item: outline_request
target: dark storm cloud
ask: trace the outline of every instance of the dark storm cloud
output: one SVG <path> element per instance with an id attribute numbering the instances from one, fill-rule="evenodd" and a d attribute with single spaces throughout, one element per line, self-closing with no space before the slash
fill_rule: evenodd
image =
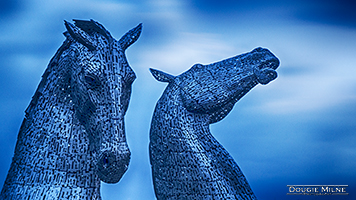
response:
<path id="1" fill-rule="evenodd" d="M 319 0 L 315 0 L 309 2 L 310 1 L 305 1 L 306 6 L 306 10 L 300 12 L 298 16 L 302 19 L 318 22 L 326 24 L 332 24 L 339 25 L 356 27 L 356 11 L 355 13 L 356 6 L 356 2 L 352 0 L 327 0 L 323 1 Z"/>
<path id="2" fill-rule="evenodd" d="M 22 6 L 21 5 L 22 2 L 19 0 L 1 0 L 0 3 L 0 20 L 2 17 L 6 17 L 13 14 L 17 12 L 21 9 Z"/>
<path id="3" fill-rule="evenodd" d="M 270 0 L 254 0 L 256 1 L 240 0 L 192 0 L 191 5 L 195 10 L 203 14 L 206 14 L 215 17 L 220 15 L 231 16 L 242 14 L 246 12 L 252 12 L 256 14 L 259 14 L 265 10 L 270 8 L 274 9 L 275 13 L 268 13 L 268 15 L 273 14 L 277 15 L 282 12 L 287 17 L 291 17 L 303 20 L 327 24 L 331 24 L 356 27 L 356 2 L 352 0 L 308 0 L 292 1 Z"/>

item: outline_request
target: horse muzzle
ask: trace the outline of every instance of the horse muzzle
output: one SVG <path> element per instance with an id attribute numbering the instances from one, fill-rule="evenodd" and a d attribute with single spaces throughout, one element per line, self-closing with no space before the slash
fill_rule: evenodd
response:
<path id="1" fill-rule="evenodd" d="M 100 180 L 106 183 L 115 183 L 119 182 L 125 172 L 127 171 L 130 160 L 130 158 L 131 154 L 129 150 L 126 152 L 118 155 L 113 152 L 106 150 L 99 155 L 97 163 L 97 174 Z"/>
<path id="2" fill-rule="evenodd" d="M 276 58 L 263 63 L 260 66 L 256 67 L 253 68 L 253 72 L 256 77 L 258 82 L 264 85 L 267 84 L 277 78 L 278 74 L 277 76 L 276 68 L 277 69 L 279 65 L 279 60 Z"/>

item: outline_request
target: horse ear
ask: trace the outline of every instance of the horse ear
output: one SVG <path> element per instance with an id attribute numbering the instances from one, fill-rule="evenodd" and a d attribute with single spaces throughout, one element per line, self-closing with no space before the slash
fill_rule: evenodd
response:
<path id="1" fill-rule="evenodd" d="M 123 36 L 120 38 L 119 43 L 124 51 L 125 50 L 129 47 L 129 46 L 135 42 L 136 42 L 140 35 L 142 30 L 142 23 L 139 24 L 139 25 L 129 31 Z"/>
<path id="2" fill-rule="evenodd" d="M 172 82 L 170 81 L 174 80 L 175 77 L 171 75 L 161 71 L 150 68 L 151 69 L 149 69 L 152 74 L 156 80 L 160 81 L 161 82 Z"/>
<path id="3" fill-rule="evenodd" d="M 89 35 L 85 32 L 76 26 L 70 23 L 65 20 L 64 22 L 68 33 L 69 33 L 71 37 L 88 48 L 88 49 L 92 51 L 96 49 L 96 48 L 93 41 L 91 39 Z"/>

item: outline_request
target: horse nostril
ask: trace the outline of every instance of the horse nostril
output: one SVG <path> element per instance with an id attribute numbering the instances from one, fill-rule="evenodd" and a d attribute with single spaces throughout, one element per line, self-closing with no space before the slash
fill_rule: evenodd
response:
<path id="1" fill-rule="evenodd" d="M 101 165 L 103 168 L 107 168 L 110 167 L 110 166 L 115 159 L 114 156 L 115 155 L 111 152 L 104 152 L 99 159 L 99 163 L 101 163 Z"/>
<path id="2" fill-rule="evenodd" d="M 104 165 L 110 164 L 109 163 L 109 159 L 105 156 L 104 155 L 103 160 Z"/>

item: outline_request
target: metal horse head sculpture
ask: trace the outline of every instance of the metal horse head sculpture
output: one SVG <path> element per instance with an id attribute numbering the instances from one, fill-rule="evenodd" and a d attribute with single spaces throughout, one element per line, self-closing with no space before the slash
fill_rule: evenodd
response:
<path id="1" fill-rule="evenodd" d="M 251 52 L 233 57 L 219 62 L 207 65 L 196 64 L 192 68 L 178 76 L 173 76 L 157 70 L 150 69 L 154 77 L 159 81 L 169 83 L 161 97 L 157 103 L 152 120 L 150 132 L 150 160 L 152 167 L 153 182 L 157 199 L 256 199 L 244 175 L 234 160 L 218 141 L 210 134 L 209 124 L 220 121 L 230 112 L 237 101 L 259 83 L 266 84 L 273 80 L 277 77 L 276 69 L 279 65 L 279 61 L 268 49 L 257 48 Z"/>
<path id="2" fill-rule="evenodd" d="M 20 129 L 12 163 L 0 196 L 1 199 L 69 199 L 74 196 L 80 199 L 100 199 L 100 180 L 107 183 L 115 183 L 119 181 L 128 168 L 130 157 L 130 151 L 126 141 L 124 123 L 124 116 L 127 110 L 131 93 L 131 85 L 136 77 L 125 56 L 125 50 L 139 38 L 142 28 L 141 24 L 129 31 L 120 40 L 116 41 L 102 25 L 94 21 L 75 20 L 75 25 L 65 21 L 65 25 L 67 30 L 64 34 L 66 39 L 50 62 L 42 77 L 41 81 L 27 109 L 25 118 Z"/>

